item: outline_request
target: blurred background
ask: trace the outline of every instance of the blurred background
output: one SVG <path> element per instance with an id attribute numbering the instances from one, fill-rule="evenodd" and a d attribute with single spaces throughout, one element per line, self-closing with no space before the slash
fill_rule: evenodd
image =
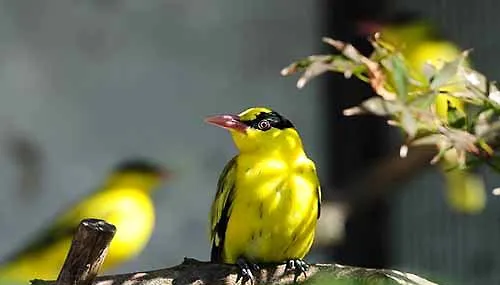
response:
<path id="1" fill-rule="evenodd" d="M 425 162 L 413 165 L 402 180 L 391 170 L 370 176 L 370 171 L 399 150 L 399 133 L 373 117 L 343 118 L 342 110 L 373 94 L 367 86 L 334 74 L 313 81 L 302 90 L 296 89 L 294 78 L 282 78 L 279 73 L 281 68 L 304 56 L 330 51 L 320 40 L 324 35 L 352 42 L 363 49 L 368 43 L 354 29 L 357 20 L 402 10 L 416 12 L 439 27 L 445 36 L 465 49 L 473 48 L 473 65 L 491 78 L 500 78 L 500 67 L 497 63 L 500 41 L 494 34 L 500 20 L 495 14 L 500 5 L 497 1 L 406 0 L 264 1 L 149 1 L 109 0 L 70 1 L 0 0 L 0 7 L 0 237 L 0 259 L 20 247 L 69 203 L 98 187 L 107 172 L 121 159 L 137 155 L 154 158 L 173 171 L 173 179 L 154 195 L 157 215 L 156 229 L 148 245 L 139 257 L 124 264 L 109 273 L 155 269 L 178 264 L 186 256 L 205 260 L 209 259 L 208 214 L 219 172 L 236 151 L 228 134 L 204 123 L 203 118 L 210 114 L 241 111 L 251 106 L 270 106 L 291 119 L 299 130 L 309 156 L 317 162 L 325 200 L 350 199 L 371 191 L 370 185 L 378 186 L 378 194 L 365 201 L 348 219 L 343 240 L 317 245 L 309 257 L 314 262 L 339 262 L 344 264 L 405 270 L 452 284 L 495 284 L 500 282 L 500 201 L 488 193 L 487 207 L 480 214 L 466 215 L 451 211 L 444 201 L 442 176 Z M 488 190 L 500 185 L 499 177 L 484 170 Z M 382 177 L 390 182 L 380 184 L 376 180 Z"/>

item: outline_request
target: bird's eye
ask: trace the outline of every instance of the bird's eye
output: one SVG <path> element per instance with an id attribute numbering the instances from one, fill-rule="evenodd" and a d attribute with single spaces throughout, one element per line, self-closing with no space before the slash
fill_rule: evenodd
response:
<path id="1" fill-rule="evenodd" d="M 264 120 L 259 121 L 257 125 L 258 129 L 264 131 L 269 130 L 271 127 L 271 123 L 267 120 L 264 119 Z"/>

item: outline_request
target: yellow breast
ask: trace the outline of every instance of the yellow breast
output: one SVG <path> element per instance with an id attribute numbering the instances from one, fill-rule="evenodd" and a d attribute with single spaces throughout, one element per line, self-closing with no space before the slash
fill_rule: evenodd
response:
<path id="1" fill-rule="evenodd" d="M 103 270 L 113 267 L 138 255 L 148 243 L 153 232 L 155 221 L 155 217 L 154 206 L 149 196 L 142 192 L 131 189 L 122 194 L 115 194 L 116 199 L 114 203 L 117 211 L 110 213 L 106 220 L 116 226 L 117 230 L 115 235 L 110 245 L 108 255 L 103 265 Z"/>
<path id="2" fill-rule="evenodd" d="M 317 193 L 318 181 L 314 168 L 314 164 L 305 156 L 293 161 L 275 157 L 263 159 L 242 155 L 238 161 L 236 190 L 226 235 L 226 239 L 224 251 L 225 258 L 230 264 L 243 254 L 247 258 L 262 262 L 278 262 L 293 258 L 303 258 L 310 248 L 313 239 L 317 216 L 318 198 Z"/>

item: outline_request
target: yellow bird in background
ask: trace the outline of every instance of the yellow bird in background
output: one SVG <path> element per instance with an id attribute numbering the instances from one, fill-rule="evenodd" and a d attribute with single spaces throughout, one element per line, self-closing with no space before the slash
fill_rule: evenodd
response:
<path id="1" fill-rule="evenodd" d="M 206 122 L 227 129 L 240 153 L 227 163 L 219 178 L 216 195 L 211 208 L 210 218 L 211 262 L 237 264 L 241 269 L 238 279 L 253 280 L 252 269 L 258 269 L 258 263 L 286 263 L 288 269 L 294 270 L 295 279 L 309 267 L 303 259 L 310 249 L 313 242 L 317 220 L 320 215 L 321 192 L 314 162 L 307 157 L 298 133 L 290 121 L 276 112 L 266 108 L 251 108 L 237 115 L 219 115 L 206 118 Z"/>
<path id="2" fill-rule="evenodd" d="M 150 196 L 153 190 L 159 187 L 167 174 L 161 167 L 149 161 L 138 159 L 133 159 L 122 162 L 115 167 L 100 189 L 72 205 L 56 217 L 53 223 L 22 249 L 0 264 L 0 281 L 27 283 L 30 279 L 56 279 L 64 262 L 70 246 L 74 232 L 82 219 L 89 218 L 103 219 L 116 226 L 117 230 L 109 248 L 108 254 L 102 267 L 103 272 L 137 256 L 148 243 L 153 231 L 155 222 L 155 215 L 154 206 Z"/>
<path id="3" fill-rule="evenodd" d="M 434 65 L 440 67 L 444 61 L 452 61 L 461 55 L 462 50 L 450 41 L 446 41 L 429 22 L 412 13 L 401 13 L 380 21 L 361 21 L 358 28 L 366 34 L 380 33 L 380 38 L 396 47 L 406 59 L 410 74 L 417 80 L 422 81 L 426 80 L 423 70 L 424 63 L 429 62 Z M 446 182 L 446 199 L 451 208 L 459 212 L 468 213 L 478 213 L 484 209 L 486 202 L 486 194 L 484 182 L 481 176 L 470 171 L 457 168 L 457 157 L 456 153 L 449 151 L 441 161 L 440 166 Z M 436 114 L 443 120 L 447 122 L 449 107 L 455 108 L 459 112 L 464 113 L 466 107 L 463 101 L 445 94 L 437 95 L 435 103 Z M 443 91 L 453 92 L 455 88 L 451 87 L 442 87 Z"/>

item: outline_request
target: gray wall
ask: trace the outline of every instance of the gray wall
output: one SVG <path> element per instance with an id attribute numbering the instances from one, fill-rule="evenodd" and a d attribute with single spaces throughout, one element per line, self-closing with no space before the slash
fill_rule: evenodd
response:
<path id="1" fill-rule="evenodd" d="M 158 216 L 156 230 L 147 248 L 139 258 L 124 265 L 118 271 L 158 268 L 179 263 L 184 256 L 207 259 L 209 253 L 207 216 L 219 171 L 235 152 L 228 133 L 203 123 L 203 116 L 224 112 L 237 112 L 254 105 L 270 106 L 291 118 L 300 130 L 308 152 L 318 162 L 321 173 L 325 173 L 320 130 L 317 84 L 313 83 L 302 91 L 295 89 L 295 79 L 279 77 L 280 69 L 295 59 L 318 51 L 320 36 L 317 32 L 316 1 L 310 1 L 166 1 L 70 1 L 2 0 L 0 5 L 0 147 L 5 150 L 5 138 L 16 133 L 22 133 L 36 140 L 44 153 L 44 174 L 41 187 L 30 199 L 21 199 L 17 192 L 17 169 L 6 151 L 0 152 L 0 256 L 4 256 L 21 244 L 64 206 L 77 197 L 94 189 L 114 163 L 131 154 L 141 154 L 153 157 L 171 167 L 176 172 L 175 181 L 154 195 Z"/>

